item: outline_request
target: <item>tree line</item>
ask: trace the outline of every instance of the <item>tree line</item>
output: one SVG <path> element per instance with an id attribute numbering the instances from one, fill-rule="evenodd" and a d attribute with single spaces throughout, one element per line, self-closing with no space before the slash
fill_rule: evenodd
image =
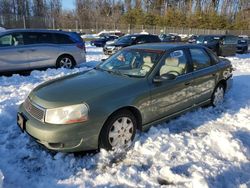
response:
<path id="1" fill-rule="evenodd" d="M 114 26 L 123 24 L 127 26 L 134 27 L 138 25 L 149 26 L 162 26 L 169 27 L 192 28 L 219 29 L 250 29 L 250 4 L 249 0 L 74 0 L 75 8 L 72 10 L 63 9 L 61 0 L 0 0 L 0 25 L 11 28 L 16 27 L 24 27 L 67 28 L 71 28 L 75 27 L 82 28 L 95 28 L 100 25 L 113 24 Z M 18 23 L 22 23 L 22 25 L 18 25 Z"/>

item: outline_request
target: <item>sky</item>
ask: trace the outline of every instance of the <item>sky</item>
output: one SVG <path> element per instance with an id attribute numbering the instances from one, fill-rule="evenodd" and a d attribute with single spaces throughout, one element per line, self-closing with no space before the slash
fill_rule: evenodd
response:
<path id="1" fill-rule="evenodd" d="M 66 9 L 71 10 L 75 8 L 75 4 L 74 6 L 75 0 L 62 0 L 62 5 L 63 9 Z"/>

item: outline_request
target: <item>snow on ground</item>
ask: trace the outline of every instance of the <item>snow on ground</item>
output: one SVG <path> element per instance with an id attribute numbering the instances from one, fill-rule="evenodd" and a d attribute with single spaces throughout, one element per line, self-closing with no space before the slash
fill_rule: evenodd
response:
<path id="1" fill-rule="evenodd" d="M 225 104 L 217 108 L 203 108 L 183 115 L 166 123 L 153 127 L 147 132 L 137 133 L 134 144 L 128 152 L 107 152 L 103 150 L 96 154 L 78 155 L 58 153 L 53 154 L 42 148 L 26 134 L 22 134 L 16 124 L 16 114 L 18 106 L 35 86 L 47 80 L 87 69 L 92 65 L 98 63 L 100 59 L 105 58 L 102 54 L 102 48 L 87 47 L 88 54 L 87 58 L 88 67 L 83 66 L 74 70 L 56 69 L 49 69 L 45 71 L 33 71 L 30 76 L 14 75 L 10 77 L 0 76 L 0 186 L 11 188 L 22 187 L 109 187 L 157 187 L 161 186 L 166 187 L 214 187 L 218 188 L 231 187 L 250 187 L 250 60 L 250 54 L 229 58 L 236 69 L 233 88 L 226 96 Z"/>

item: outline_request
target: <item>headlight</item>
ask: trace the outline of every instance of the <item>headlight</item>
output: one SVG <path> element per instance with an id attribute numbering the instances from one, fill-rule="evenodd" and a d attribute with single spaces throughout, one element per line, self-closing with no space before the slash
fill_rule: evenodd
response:
<path id="1" fill-rule="evenodd" d="M 83 122 L 88 120 L 88 113 L 89 109 L 87 105 L 85 104 L 80 104 L 76 105 L 68 106 L 58 108 L 48 109 L 46 110 L 45 121 L 45 122 L 53 124 L 69 124 L 74 123 Z"/>

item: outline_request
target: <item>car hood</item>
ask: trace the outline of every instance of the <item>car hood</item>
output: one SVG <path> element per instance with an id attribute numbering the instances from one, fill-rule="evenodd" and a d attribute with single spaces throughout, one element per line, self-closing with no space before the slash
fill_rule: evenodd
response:
<path id="1" fill-rule="evenodd" d="M 83 103 L 84 102 L 88 103 L 96 99 L 100 99 L 100 97 L 114 91 L 116 89 L 128 86 L 128 85 L 133 84 L 133 80 L 139 80 L 137 79 L 115 74 L 93 69 L 89 71 L 83 73 L 79 73 L 63 77 L 46 82 L 40 85 L 33 90 L 29 95 L 30 99 L 38 105 L 45 108 L 53 108 L 75 104 Z"/>

